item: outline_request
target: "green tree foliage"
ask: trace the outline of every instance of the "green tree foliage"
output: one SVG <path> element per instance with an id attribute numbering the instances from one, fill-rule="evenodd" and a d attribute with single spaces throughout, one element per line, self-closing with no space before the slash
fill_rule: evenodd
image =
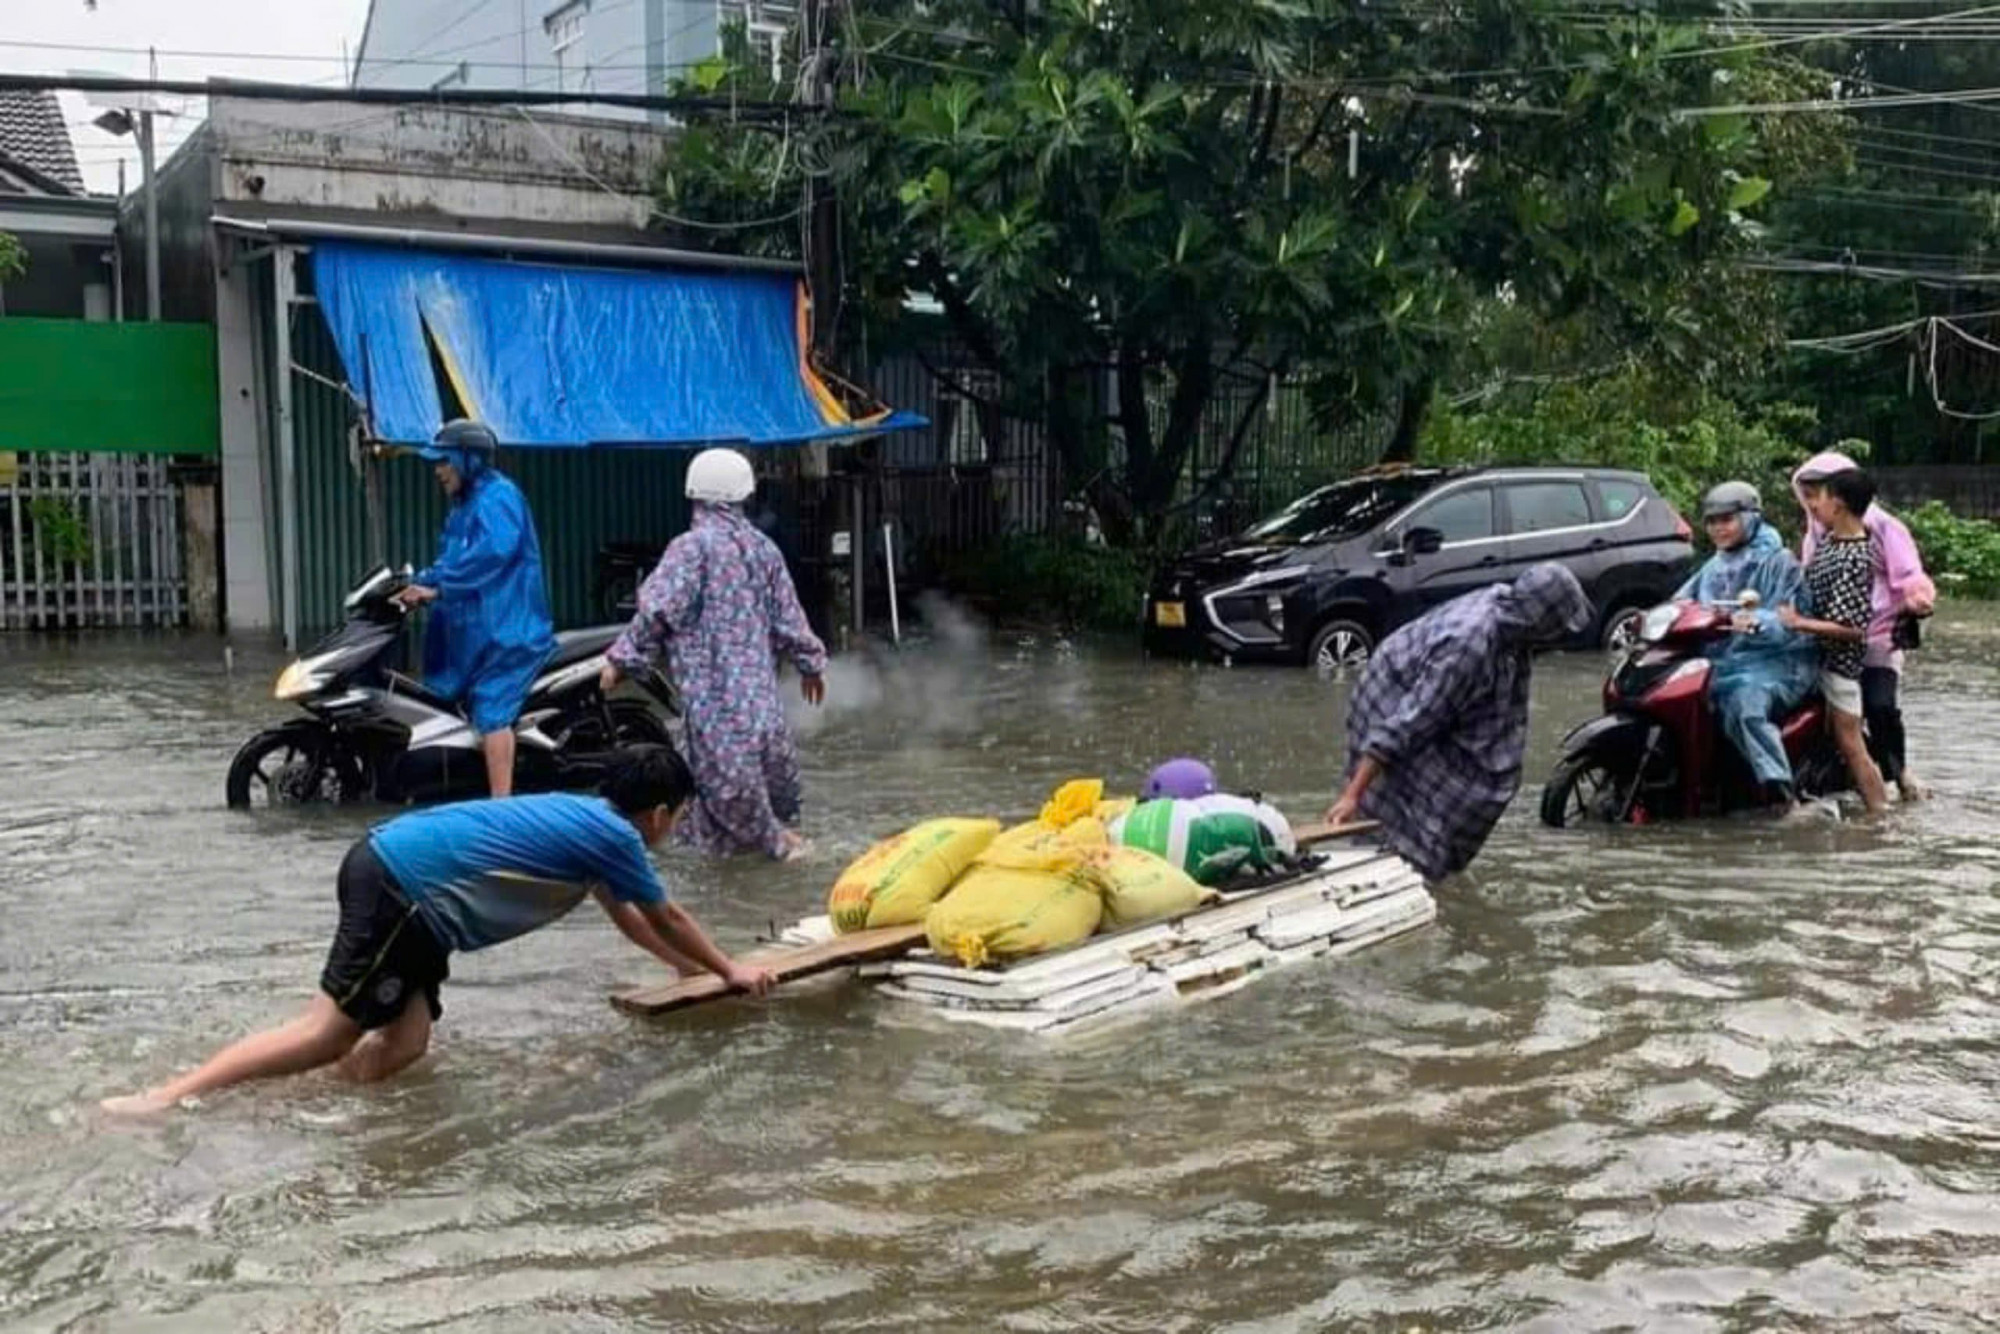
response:
<path id="1" fill-rule="evenodd" d="M 26 271 L 27 262 L 25 252 L 15 237 L 5 232 L 0 232 L 0 282 L 20 275 Z"/>
<path id="2" fill-rule="evenodd" d="M 1471 412 L 1442 406 L 1429 421 L 1422 449 L 1427 462 L 1473 465 L 1565 462 L 1631 469 L 1647 473 L 1665 497 L 1681 514 L 1692 515 L 1704 490 L 1724 480 L 1746 480 L 1761 488 L 1771 518 L 1788 527 L 1789 473 L 1807 456 L 1805 441 L 1813 425 L 1810 413 L 1793 407 L 1747 410 L 1721 391 L 1689 386 L 1684 380 L 1661 371 L 1635 368 L 1610 375 L 1547 387 L 1532 400 L 1510 402 Z"/>
<path id="3" fill-rule="evenodd" d="M 1947 595 L 1955 591 L 1982 597 L 2000 597 L 2000 526 L 1988 521 L 1960 518 L 1935 500 L 1902 515 L 1917 542 L 1927 568 Z"/>
<path id="4" fill-rule="evenodd" d="M 838 115 L 798 120 L 785 134 L 722 122 L 689 127 L 660 183 L 664 212 L 705 223 L 752 251 L 797 255 L 809 231 L 795 209 L 814 175 L 838 193 L 843 284 L 819 309 L 839 308 L 842 343 L 879 352 L 912 344 L 911 294 L 933 299 L 955 337 L 1004 389 L 998 409 L 1042 425 L 1116 541 L 1150 540 L 1187 495 L 1189 459 L 1224 385 L 1307 373 L 1326 419 L 1395 412 L 1398 450 L 1407 453 L 1478 312 L 1498 305 L 1574 329 L 1581 344 L 1655 356 L 1699 378 L 1769 345 L 1777 327 L 1763 305 L 1706 280 L 1757 242 L 1750 217 L 1781 191 L 1790 127 L 1676 114 L 1772 87 L 1810 88 L 1812 77 L 1753 52 L 1711 49 L 1697 26 L 1631 11 L 1586 16 L 1565 0 L 1483 0 L 1396 5 L 1336 0 L 1052 0 L 1036 5 L 965 0 L 857 0 L 841 9 Z M 779 89 L 739 40 L 691 81 L 713 95 L 769 96 Z M 1261 397 L 1221 424 L 1225 478 Z"/>

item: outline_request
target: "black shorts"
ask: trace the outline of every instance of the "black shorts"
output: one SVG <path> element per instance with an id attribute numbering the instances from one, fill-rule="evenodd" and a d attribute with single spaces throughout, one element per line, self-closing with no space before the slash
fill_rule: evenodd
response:
<path id="1" fill-rule="evenodd" d="M 438 987 L 448 976 L 448 952 L 441 946 L 365 838 L 352 845 L 338 872 L 339 921 L 320 983 L 321 989 L 365 1031 L 384 1027 L 399 1017 L 412 995 L 422 992 L 433 1022 L 442 1016 Z"/>

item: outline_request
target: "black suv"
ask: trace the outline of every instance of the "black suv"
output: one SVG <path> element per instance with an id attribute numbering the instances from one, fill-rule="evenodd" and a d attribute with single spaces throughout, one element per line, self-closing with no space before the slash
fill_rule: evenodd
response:
<path id="1" fill-rule="evenodd" d="M 1155 576 L 1144 607 L 1144 644 L 1152 652 L 1245 661 L 1282 661 L 1331 668 L 1361 664 L 1383 636 L 1446 600 L 1518 574 L 1535 563 L 1556 560 L 1575 572 L 1599 612 L 1590 642 L 1618 643 L 1638 612 L 1669 597 L 1692 569 L 1692 532 L 1642 474 L 1608 469 L 1547 467 L 1460 469 L 1384 466 L 1314 491 L 1236 537 L 1191 550 Z"/>

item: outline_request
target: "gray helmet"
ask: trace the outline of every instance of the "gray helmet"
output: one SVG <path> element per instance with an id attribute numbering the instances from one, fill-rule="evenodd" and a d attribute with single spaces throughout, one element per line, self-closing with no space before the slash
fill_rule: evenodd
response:
<path id="1" fill-rule="evenodd" d="M 1728 481 L 1714 487 L 1705 494 L 1701 503 L 1701 518 L 1706 519 L 1742 513 L 1761 514 L 1761 496 L 1755 487 L 1744 481 Z"/>
<path id="2" fill-rule="evenodd" d="M 418 451 L 420 456 L 431 461 L 450 460 L 446 451 L 460 450 L 487 455 L 489 459 L 498 449 L 498 441 L 492 430 L 484 424 L 474 420 L 461 418 L 447 422 L 439 429 L 430 445 Z"/>

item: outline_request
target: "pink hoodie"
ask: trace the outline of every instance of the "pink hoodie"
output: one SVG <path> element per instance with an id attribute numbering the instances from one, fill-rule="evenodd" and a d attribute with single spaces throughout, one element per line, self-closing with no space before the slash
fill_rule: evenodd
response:
<path id="1" fill-rule="evenodd" d="M 1937 596 L 1934 584 L 1924 571 L 1918 549 L 1906 526 L 1879 504 L 1871 505 L 1862 520 L 1870 536 L 1875 572 L 1871 598 L 1872 609 L 1866 662 L 1870 666 L 1896 666 L 1896 656 L 1891 639 L 1895 622 L 1905 611 L 1923 615 L 1932 611 Z M 1812 457 L 1793 474 L 1791 485 L 1803 507 L 1803 479 L 1809 476 L 1817 478 L 1860 466 L 1849 457 L 1838 452 L 1823 452 Z M 1826 538 L 1825 528 L 1806 514 L 1800 561 L 1809 565 L 1818 545 Z"/>

